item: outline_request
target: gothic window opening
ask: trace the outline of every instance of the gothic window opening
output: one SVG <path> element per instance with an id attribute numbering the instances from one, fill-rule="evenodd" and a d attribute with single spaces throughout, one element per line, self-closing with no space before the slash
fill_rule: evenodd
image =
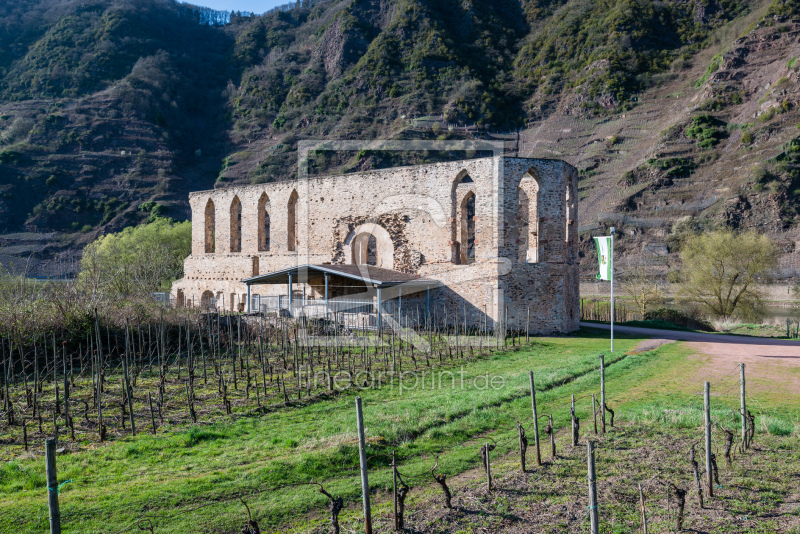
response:
<path id="1" fill-rule="evenodd" d="M 296 251 L 298 243 L 297 228 L 297 209 L 298 195 L 296 191 L 293 191 L 290 197 L 288 204 L 287 231 L 287 249 L 290 251 Z"/>
<path id="2" fill-rule="evenodd" d="M 213 201 L 209 199 L 206 205 L 205 212 L 205 235 L 204 237 L 205 253 L 216 253 L 215 240 L 215 207 Z"/>
<path id="3" fill-rule="evenodd" d="M 271 231 L 270 224 L 270 202 L 268 197 L 264 192 L 259 199 L 258 208 L 258 227 L 259 231 L 258 236 L 258 251 L 270 251 L 270 235 Z"/>
<path id="4" fill-rule="evenodd" d="M 475 183 L 466 170 L 462 170 L 453 181 L 451 192 L 451 261 L 456 264 L 468 263 L 475 258 L 475 228 L 474 224 L 475 212 L 474 197 Z M 471 196 L 472 214 L 466 215 L 467 205 Z M 468 239 L 472 234 L 471 243 Z"/>
<path id="5" fill-rule="evenodd" d="M 529 173 L 520 183 L 518 190 L 519 241 L 519 261 L 523 263 L 536 263 L 541 260 L 540 247 L 541 238 L 538 209 L 540 197 L 539 193 L 540 189 L 538 180 Z"/>
<path id="6" fill-rule="evenodd" d="M 461 225 L 462 231 L 461 241 L 462 257 L 462 263 L 472 263 L 475 259 L 475 203 L 476 199 L 475 194 L 470 192 L 463 200 L 461 209 L 462 217 Z"/>
<path id="7" fill-rule="evenodd" d="M 231 225 L 230 230 L 230 246 L 231 252 L 241 252 L 241 239 L 242 217 L 242 205 L 237 195 L 231 203 L 230 214 Z"/>

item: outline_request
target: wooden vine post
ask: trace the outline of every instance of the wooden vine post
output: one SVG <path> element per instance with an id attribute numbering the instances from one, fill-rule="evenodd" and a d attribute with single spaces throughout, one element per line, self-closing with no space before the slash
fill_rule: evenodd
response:
<path id="1" fill-rule="evenodd" d="M 599 518 L 597 498 L 594 447 L 594 441 L 587 439 L 587 460 L 588 472 L 589 502 L 590 528 L 591 534 L 599 534 Z"/>
<path id="2" fill-rule="evenodd" d="M 648 528 L 644 496 L 641 484 L 639 482 L 638 487 L 641 513 L 642 529 L 642 534 L 648 534 Z"/>
<path id="3" fill-rule="evenodd" d="M 540 447 L 538 425 L 538 413 L 537 409 L 534 376 L 533 371 L 529 371 L 530 384 L 533 419 L 534 440 L 535 444 L 537 466 L 542 466 Z M 524 472 L 524 465 L 523 470 Z"/>
<path id="4" fill-rule="evenodd" d="M 96 402 L 98 413 L 98 428 L 99 438 L 101 442 L 105 440 L 105 432 L 103 423 L 102 404 L 103 361 L 102 342 L 100 334 L 98 313 L 96 307 L 94 311 L 95 319 L 95 331 L 97 342 L 98 351 L 97 354 L 97 379 Z"/>
<path id="5" fill-rule="evenodd" d="M 46 474 L 48 493 L 48 502 L 50 530 L 50 534 L 61 534 L 59 502 L 58 497 L 58 484 L 57 477 L 55 451 L 57 444 L 56 438 L 47 438 L 46 443 Z"/>
<path id="6" fill-rule="evenodd" d="M 367 464 L 365 436 L 362 406 L 362 401 L 361 397 L 356 397 L 356 403 L 357 421 L 359 445 L 360 466 L 362 489 L 362 494 L 363 508 L 365 520 L 365 530 L 366 534 L 372 534 L 372 524 L 370 504 L 369 487 L 367 468 Z"/>
<path id="7" fill-rule="evenodd" d="M 606 429 L 605 406 L 606 406 L 605 389 L 605 374 L 604 355 L 602 354 L 599 356 L 600 360 L 600 375 L 601 387 L 600 392 L 601 398 L 600 397 L 601 426 L 601 431 L 604 436 Z"/>
<path id="8" fill-rule="evenodd" d="M 152 430 L 153 434 L 156 434 L 156 428 L 157 430 L 155 419 L 155 415 L 153 407 L 152 399 L 151 394 L 152 393 L 148 392 L 148 399 L 151 417 L 152 426 Z"/>
<path id="9" fill-rule="evenodd" d="M 706 480 L 708 488 L 708 496 L 713 498 L 713 482 L 712 459 L 712 452 L 711 448 L 712 444 L 711 437 L 710 399 L 710 384 L 707 380 L 704 385 L 704 403 L 705 425 L 705 456 Z"/>
<path id="10" fill-rule="evenodd" d="M 392 452 L 392 460 L 393 482 L 393 502 L 394 522 L 394 526 L 395 530 L 400 530 L 399 524 L 398 513 L 398 506 L 397 477 L 396 454 L 394 450 Z"/>
<path id="11" fill-rule="evenodd" d="M 490 447 L 488 441 L 484 446 L 484 450 L 485 452 L 484 457 L 484 461 L 487 479 L 487 485 L 488 491 L 492 491 L 491 467 L 490 466 Z"/>
<path id="12" fill-rule="evenodd" d="M 129 348 L 129 336 L 128 321 L 126 318 L 126 328 L 125 353 L 122 359 L 126 394 L 129 407 L 129 413 L 132 435 L 135 436 L 136 434 L 135 420 L 133 402 L 133 393 L 130 381 L 128 360 Z"/>
<path id="13" fill-rule="evenodd" d="M 745 387 L 745 363 L 741 362 L 740 365 L 740 390 L 741 412 L 741 430 L 742 450 L 746 449 L 748 444 L 747 425 L 747 419 Z"/>

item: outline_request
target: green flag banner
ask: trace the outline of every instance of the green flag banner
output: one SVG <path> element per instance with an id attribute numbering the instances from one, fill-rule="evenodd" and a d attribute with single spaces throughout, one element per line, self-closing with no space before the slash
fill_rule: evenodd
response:
<path id="1" fill-rule="evenodd" d="M 599 280 L 604 280 L 608 281 L 611 280 L 610 250 L 612 237 L 608 236 L 596 237 L 594 238 L 596 242 L 599 265 L 599 271 L 596 277 Z"/>

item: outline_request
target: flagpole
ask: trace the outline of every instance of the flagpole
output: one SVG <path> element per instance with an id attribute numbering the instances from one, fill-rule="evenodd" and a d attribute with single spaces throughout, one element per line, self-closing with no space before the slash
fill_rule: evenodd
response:
<path id="1" fill-rule="evenodd" d="M 610 269 L 610 297 L 611 301 L 610 320 L 610 341 L 611 345 L 610 352 L 614 353 L 614 240 L 615 228 L 611 226 L 610 231 L 611 236 L 610 243 L 609 257 Z"/>

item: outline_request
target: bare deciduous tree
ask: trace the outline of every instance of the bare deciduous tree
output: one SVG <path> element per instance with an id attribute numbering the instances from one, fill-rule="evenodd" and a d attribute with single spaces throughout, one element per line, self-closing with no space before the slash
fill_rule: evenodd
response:
<path id="1" fill-rule="evenodd" d="M 646 265 L 641 262 L 623 270 L 620 276 L 624 293 L 632 300 L 639 314 L 644 318 L 646 312 L 654 306 L 663 302 L 664 298 L 663 282 L 658 277 L 648 274 Z"/>

